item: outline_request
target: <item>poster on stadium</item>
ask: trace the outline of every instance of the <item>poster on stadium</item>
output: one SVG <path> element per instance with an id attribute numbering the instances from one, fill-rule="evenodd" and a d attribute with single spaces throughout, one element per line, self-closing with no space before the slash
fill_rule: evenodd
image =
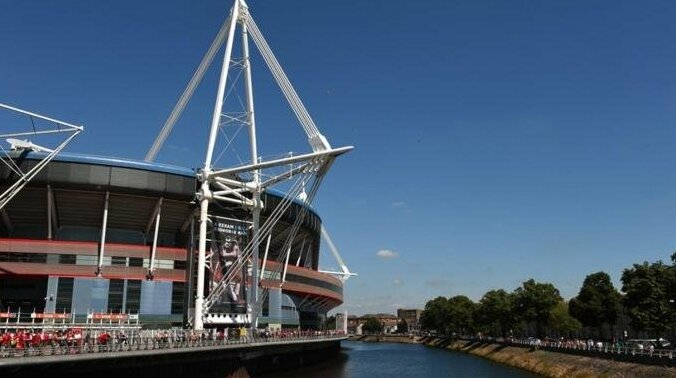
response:
<path id="1" fill-rule="evenodd" d="M 229 278 L 229 282 L 209 312 L 214 313 L 246 313 L 247 273 L 251 262 L 243 260 L 242 253 L 249 240 L 249 227 L 251 223 L 228 218 L 212 216 L 208 235 L 207 252 L 208 286 L 207 296 L 223 279 Z"/>

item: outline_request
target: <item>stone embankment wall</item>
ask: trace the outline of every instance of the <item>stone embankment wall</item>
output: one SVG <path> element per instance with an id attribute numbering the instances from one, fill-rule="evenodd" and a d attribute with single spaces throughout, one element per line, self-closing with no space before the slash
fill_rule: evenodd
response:
<path id="1" fill-rule="evenodd" d="M 470 354 L 488 359 L 503 364 L 523 369 L 547 377 L 645 377 L 676 377 L 676 368 L 665 366 L 650 365 L 639 363 L 624 362 L 617 360 L 600 358 L 592 356 L 561 353 L 539 349 L 535 350 L 522 347 L 482 342 L 462 341 L 452 341 L 440 338 L 424 338 L 421 342 L 431 347 L 437 347 Z"/>

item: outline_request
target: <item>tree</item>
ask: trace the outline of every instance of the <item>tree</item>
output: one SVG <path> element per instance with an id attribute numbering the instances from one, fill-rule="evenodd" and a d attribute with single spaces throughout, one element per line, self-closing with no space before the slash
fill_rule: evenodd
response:
<path id="1" fill-rule="evenodd" d="M 623 298 L 623 303 L 632 325 L 636 330 L 645 331 L 652 336 L 658 336 L 669 327 L 669 319 L 671 315 L 669 297 L 668 295 L 670 272 L 673 267 L 669 267 L 660 261 L 652 264 L 645 262 L 641 264 L 634 264 L 632 268 L 624 270 L 621 279 L 623 285 L 621 290 L 626 294 Z"/>
<path id="2" fill-rule="evenodd" d="M 402 319 L 399 323 L 397 329 L 397 333 L 408 333 L 408 325 L 405 319 Z"/>
<path id="3" fill-rule="evenodd" d="M 582 328 L 582 324 L 576 319 L 569 314 L 569 306 L 564 302 L 560 302 L 551 310 L 549 322 L 551 330 L 558 336 L 571 337 Z"/>
<path id="4" fill-rule="evenodd" d="M 440 296 L 427 302 L 421 315 L 420 322 L 422 328 L 428 330 L 436 330 L 441 333 L 446 333 L 450 316 L 449 311 L 449 305 L 448 300 L 444 297 Z"/>
<path id="5" fill-rule="evenodd" d="M 614 287 L 608 274 L 604 272 L 598 272 L 589 275 L 586 277 L 577 297 L 571 299 L 569 306 L 570 314 L 578 320 L 585 326 L 598 328 L 598 334 L 601 335 L 600 328 L 604 323 L 612 325 L 616 322 L 618 315 L 620 304 L 621 295 Z"/>
<path id="6" fill-rule="evenodd" d="M 368 317 L 361 329 L 365 332 L 373 334 L 381 333 L 383 330 L 383 326 L 381 322 L 376 318 L 372 317 Z"/>
<path id="7" fill-rule="evenodd" d="M 467 334 L 475 329 L 473 319 L 476 304 L 467 297 L 463 295 L 459 295 L 453 297 L 448 300 L 448 329 L 460 335 Z"/>
<path id="8" fill-rule="evenodd" d="M 523 283 L 522 287 L 517 288 L 514 293 L 513 310 L 524 321 L 534 323 L 537 336 L 544 337 L 546 332 L 545 328 L 549 321 L 551 311 L 559 302 L 563 301 L 558 290 L 551 283 L 538 283 L 533 278 Z"/>
<path id="9" fill-rule="evenodd" d="M 510 329 L 514 328 L 515 317 L 512 311 L 512 304 L 513 300 L 512 295 L 501 289 L 488 291 L 480 300 L 475 311 L 475 323 L 478 328 L 484 332 L 493 336 L 507 336 Z"/>

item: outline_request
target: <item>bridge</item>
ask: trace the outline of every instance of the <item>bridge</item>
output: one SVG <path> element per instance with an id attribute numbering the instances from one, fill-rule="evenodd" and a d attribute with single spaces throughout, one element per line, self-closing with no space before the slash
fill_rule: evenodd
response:
<path id="1" fill-rule="evenodd" d="M 324 359 L 340 350 L 340 341 L 347 339 L 345 335 L 332 332 L 302 332 L 286 334 L 261 334 L 254 336 L 230 336 L 213 332 L 195 333 L 188 330 L 164 330 L 138 331 L 121 338 L 122 333 L 102 338 L 103 332 L 97 331 L 96 337 L 67 338 L 21 344 L 7 345 L 3 342 L 0 348 L 0 374 L 25 377 L 42 377 L 46 375 L 56 375 L 72 377 L 151 377 L 155 376 L 170 377 L 184 377 L 188 376 L 217 377 L 255 376 L 267 372 L 299 367 Z"/>

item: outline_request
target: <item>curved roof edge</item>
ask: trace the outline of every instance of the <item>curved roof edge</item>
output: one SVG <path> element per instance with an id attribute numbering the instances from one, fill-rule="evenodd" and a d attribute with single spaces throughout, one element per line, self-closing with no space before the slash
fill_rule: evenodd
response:
<path id="1" fill-rule="evenodd" d="M 187 177 L 196 178 L 197 169 L 178 166 L 167 164 L 115 157 L 75 153 L 65 153 L 61 152 L 54 157 L 52 161 L 63 162 L 69 162 L 87 164 L 92 164 L 115 167 L 121 167 L 144 170 L 153 171 L 162 173 L 173 174 Z M 43 158 L 47 156 L 47 153 L 31 151 L 26 156 L 26 158 Z M 300 206 L 307 206 L 317 217 L 321 218 L 312 206 L 308 206 L 305 202 L 295 198 L 293 202 Z M 282 198 L 285 196 L 285 193 L 272 189 L 268 189 L 269 193 Z"/>
<path id="2" fill-rule="evenodd" d="M 189 168 L 166 164 L 124 158 L 72 153 L 59 153 L 54 157 L 53 161 L 71 162 L 101 165 L 107 166 L 133 168 L 137 169 L 146 170 L 179 175 L 194 178 L 197 170 Z M 45 153 L 30 152 L 27 157 L 45 157 Z"/>

